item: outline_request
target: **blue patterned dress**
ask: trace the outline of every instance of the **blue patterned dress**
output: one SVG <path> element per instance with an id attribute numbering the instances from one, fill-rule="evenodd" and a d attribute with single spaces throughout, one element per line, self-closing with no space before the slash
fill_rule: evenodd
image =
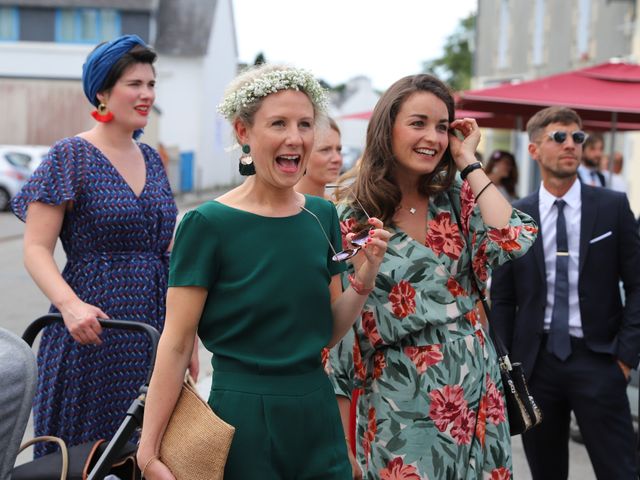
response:
<path id="1" fill-rule="evenodd" d="M 140 144 L 146 167 L 146 184 L 138 198 L 111 163 L 94 145 L 79 137 L 70 137 L 57 142 L 22 190 L 12 201 L 13 212 L 24 221 L 29 203 L 37 201 L 52 205 L 71 202 L 73 208 L 66 210 L 60 237 L 68 261 L 61 275 L 81 300 L 100 308 L 111 318 L 132 320 L 147 323 L 159 329 L 163 327 L 168 273 L 168 248 L 172 238 L 177 210 L 161 160 L 157 152 L 147 145 Z M 41 340 L 38 357 L 39 373 L 38 387 L 34 403 L 35 435 L 47 434 L 61 437 L 70 445 L 112 437 L 144 380 L 148 367 L 148 341 L 140 334 L 118 331 L 103 331 L 101 346 L 81 345 L 74 341 L 64 326 L 56 325 L 46 329 Z M 46 444 L 36 449 L 36 457 L 47 453 L 56 447 Z"/>

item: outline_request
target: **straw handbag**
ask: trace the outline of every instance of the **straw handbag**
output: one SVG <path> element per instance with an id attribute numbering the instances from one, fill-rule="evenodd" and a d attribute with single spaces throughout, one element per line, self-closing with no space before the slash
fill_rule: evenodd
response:
<path id="1" fill-rule="evenodd" d="M 177 480 L 222 480 L 226 461 L 235 429 L 218 417 L 204 400 L 197 393 L 191 377 L 187 377 L 182 387 L 181 393 L 163 436 L 160 447 L 160 457 L 162 461 L 171 471 Z"/>

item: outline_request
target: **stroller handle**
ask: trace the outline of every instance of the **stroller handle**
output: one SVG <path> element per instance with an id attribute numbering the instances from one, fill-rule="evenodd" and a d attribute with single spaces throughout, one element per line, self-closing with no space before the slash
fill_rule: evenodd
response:
<path id="1" fill-rule="evenodd" d="M 135 331 L 146 334 L 150 341 L 151 345 L 151 360 L 146 382 L 147 386 L 150 380 L 155 360 L 160 335 L 157 329 L 152 326 L 143 323 L 124 320 L 106 319 L 99 318 L 98 321 L 103 328 L 109 328 L 123 330 Z M 46 327 L 58 322 L 63 323 L 62 314 L 56 313 L 42 316 L 33 321 L 27 328 L 21 338 L 28 344 L 32 346 L 35 339 L 41 330 Z"/>

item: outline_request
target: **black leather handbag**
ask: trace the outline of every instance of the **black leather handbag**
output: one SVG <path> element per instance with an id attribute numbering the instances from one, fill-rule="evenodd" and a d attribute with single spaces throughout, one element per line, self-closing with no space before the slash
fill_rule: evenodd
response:
<path id="1" fill-rule="evenodd" d="M 511 436 L 521 434 L 541 423 L 543 418 L 542 412 L 529 391 L 522 366 L 519 362 L 511 363 L 506 349 L 496 332 L 491 326 L 490 315 L 486 300 L 482 298 L 483 305 L 490 328 L 490 334 L 497 352 L 500 370 L 504 391 Z"/>
<path id="2" fill-rule="evenodd" d="M 497 352 L 500 372 L 503 385 L 511 436 L 524 433 L 542 422 L 543 418 L 542 412 L 529 391 L 521 362 L 511 363 L 507 349 L 492 326 L 490 318 L 490 310 L 476 279 L 475 274 L 471 270 L 471 276 L 474 287 L 481 299 L 489 326 L 489 333 Z M 451 193 L 447 191 L 459 228 L 461 228 L 462 224 L 454 202 Z M 473 259 L 471 245 L 467 243 L 470 259 Z"/>

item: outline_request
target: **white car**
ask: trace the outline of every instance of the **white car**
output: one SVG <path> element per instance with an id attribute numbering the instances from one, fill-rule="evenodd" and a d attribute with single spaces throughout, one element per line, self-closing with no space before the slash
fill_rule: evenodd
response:
<path id="1" fill-rule="evenodd" d="M 9 209 L 11 198 L 16 194 L 45 156 L 49 147 L 43 146 L 26 146 L 0 145 L 0 211 L 4 211 Z"/>
<path id="2" fill-rule="evenodd" d="M 38 167 L 49 151 L 50 147 L 45 145 L 0 145 L 0 155 L 9 155 L 13 164 L 19 164 L 27 167 L 32 173 Z"/>

